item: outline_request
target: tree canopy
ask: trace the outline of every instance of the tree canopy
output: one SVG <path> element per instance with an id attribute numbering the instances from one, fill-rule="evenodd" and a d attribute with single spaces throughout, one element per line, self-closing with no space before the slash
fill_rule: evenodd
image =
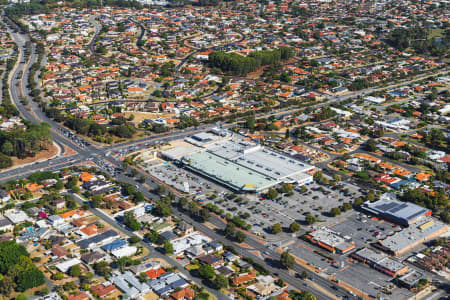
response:
<path id="1" fill-rule="evenodd" d="M 281 47 L 281 48 L 273 50 L 254 51 L 247 56 L 243 56 L 236 53 L 226 53 L 219 51 L 213 51 L 209 56 L 208 62 L 210 67 L 215 68 L 219 68 L 222 72 L 234 75 L 245 75 L 256 70 L 258 68 L 262 66 L 273 65 L 279 64 L 283 60 L 293 57 L 294 53 L 293 49 L 289 47 Z"/>
<path id="2" fill-rule="evenodd" d="M 3 293 L 12 291 L 13 285 L 17 291 L 22 292 L 28 289 L 44 284 L 45 280 L 43 273 L 35 266 L 30 258 L 28 253 L 24 247 L 15 243 L 14 241 L 5 241 L 0 243 L 0 271 L 4 276 L 0 283 L 0 287 Z M 9 281 L 9 288 L 6 288 Z"/>

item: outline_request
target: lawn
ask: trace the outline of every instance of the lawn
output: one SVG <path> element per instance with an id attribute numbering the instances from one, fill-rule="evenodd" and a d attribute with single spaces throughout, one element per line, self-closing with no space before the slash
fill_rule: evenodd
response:
<path id="1" fill-rule="evenodd" d="M 197 270 L 199 267 L 199 265 L 191 264 L 188 265 L 184 268 L 189 271 L 193 270 Z"/>

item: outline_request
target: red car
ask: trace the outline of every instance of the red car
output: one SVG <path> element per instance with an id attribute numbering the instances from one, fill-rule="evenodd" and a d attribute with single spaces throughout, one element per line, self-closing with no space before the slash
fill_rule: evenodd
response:
<path id="1" fill-rule="evenodd" d="M 266 199 L 263 197 L 260 198 L 261 202 L 262 201 Z"/>

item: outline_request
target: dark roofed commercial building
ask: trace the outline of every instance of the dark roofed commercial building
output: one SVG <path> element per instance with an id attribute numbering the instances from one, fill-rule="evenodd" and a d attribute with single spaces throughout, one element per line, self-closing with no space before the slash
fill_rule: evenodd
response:
<path id="1" fill-rule="evenodd" d="M 365 211 L 401 225 L 407 227 L 419 218 L 423 216 L 429 216 L 432 214 L 431 210 L 422 207 L 412 203 L 402 202 L 397 200 L 393 197 L 389 199 L 386 196 L 385 199 L 381 199 L 375 202 L 367 202 L 362 205 L 362 207 Z"/>
<path id="2" fill-rule="evenodd" d="M 382 253 L 376 252 L 368 248 L 364 248 L 352 254 L 351 257 L 360 261 L 367 264 L 373 268 L 377 270 L 393 277 L 399 276 L 405 274 L 408 270 L 408 266 L 389 258 L 386 254 Z"/>
<path id="3" fill-rule="evenodd" d="M 403 286 L 409 289 L 416 287 L 420 280 L 420 279 L 424 278 L 424 274 L 420 272 L 415 270 L 411 270 L 411 271 L 397 278 L 398 283 Z"/>

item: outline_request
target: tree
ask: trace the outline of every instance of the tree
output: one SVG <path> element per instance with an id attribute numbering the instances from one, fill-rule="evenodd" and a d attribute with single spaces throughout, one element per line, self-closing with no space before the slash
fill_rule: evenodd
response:
<path id="1" fill-rule="evenodd" d="M 334 207 L 336 208 L 332 208 L 330 211 L 330 215 L 334 217 L 340 215 L 341 213 L 341 211 L 339 207 Z"/>
<path id="2" fill-rule="evenodd" d="M 75 265 L 70 268 L 69 275 L 73 277 L 78 277 L 80 276 L 82 271 L 81 272 L 81 268 L 80 265 Z"/>
<path id="3" fill-rule="evenodd" d="M 286 183 L 281 186 L 280 191 L 285 194 L 289 194 L 289 193 L 293 192 L 293 188 L 292 184 Z"/>
<path id="4" fill-rule="evenodd" d="M 286 268 L 292 268 L 295 262 L 295 260 L 293 256 L 287 251 L 286 251 L 281 254 L 281 258 L 280 261 L 282 265 Z"/>
<path id="5" fill-rule="evenodd" d="M 306 291 L 296 292 L 298 291 L 293 291 L 290 293 L 290 297 L 294 300 L 316 300 L 316 297 L 311 294 L 310 292 Z"/>
<path id="6" fill-rule="evenodd" d="M 50 291 L 47 287 L 43 287 L 42 289 L 35 292 L 35 295 L 40 296 L 44 296 L 50 293 Z"/>
<path id="7" fill-rule="evenodd" d="M 131 238 L 130 236 L 130 243 L 132 244 L 136 244 L 140 242 L 141 240 L 142 239 L 136 236 L 132 236 Z"/>
<path id="8" fill-rule="evenodd" d="M 178 204 L 181 209 L 184 209 L 186 206 L 188 202 L 187 198 L 183 197 L 180 197 L 178 201 Z"/>
<path id="9" fill-rule="evenodd" d="M 216 289 L 228 288 L 229 284 L 228 278 L 226 277 L 222 274 L 218 274 L 215 278 L 213 282 L 214 285 Z"/>
<path id="10" fill-rule="evenodd" d="M 12 241 L 5 241 L 0 243 L 0 274 L 6 274 L 10 268 L 19 262 L 20 257 L 29 255 L 25 248 L 21 245 L 17 244 Z"/>
<path id="11" fill-rule="evenodd" d="M 308 273 L 304 270 L 305 271 L 302 271 L 301 275 L 300 275 L 302 279 L 306 279 L 308 277 Z"/>
<path id="12" fill-rule="evenodd" d="M 208 209 L 206 208 L 202 208 L 200 211 L 200 212 L 199 216 L 202 222 L 204 222 L 208 221 L 210 217 L 210 213 Z"/>
<path id="13" fill-rule="evenodd" d="M 64 278 L 64 274 L 62 272 L 58 272 L 54 274 L 53 273 L 52 278 L 54 280 L 62 280 Z"/>
<path id="14" fill-rule="evenodd" d="M 0 293 L 6 296 L 9 296 L 16 286 L 14 282 L 10 277 L 6 276 L 1 279 L 0 282 Z"/>
<path id="15" fill-rule="evenodd" d="M 271 229 L 271 231 L 273 234 L 277 234 L 282 232 L 282 226 L 278 223 L 275 224 L 274 223 Z"/>
<path id="16" fill-rule="evenodd" d="M 7 141 L 5 142 L 4 142 L 1 148 L 1 152 L 6 155 L 10 156 L 13 155 L 14 151 L 14 148 L 12 143 L 8 141 Z"/>
<path id="17" fill-rule="evenodd" d="M 164 244 L 164 253 L 167 255 L 172 255 L 174 251 L 172 243 L 168 242 L 167 240 Z"/>
<path id="18" fill-rule="evenodd" d="M 158 194 L 158 195 L 163 196 L 165 194 L 167 190 L 165 186 L 163 185 L 158 185 L 156 190 Z"/>
<path id="19" fill-rule="evenodd" d="M 238 230 L 238 232 L 237 230 L 234 237 L 237 242 L 240 243 L 244 242 L 244 241 L 246 237 L 245 233 L 241 232 L 243 231 Z"/>
<path id="20" fill-rule="evenodd" d="M 97 274 L 104 277 L 109 277 L 111 274 L 111 269 L 108 263 L 104 261 L 99 262 L 95 263 L 94 264 L 94 269 Z"/>
<path id="21" fill-rule="evenodd" d="M 153 213 L 159 216 L 163 217 L 167 217 L 171 215 L 172 213 L 172 208 L 168 202 L 161 199 L 156 201 L 156 206 L 153 211 Z"/>
<path id="22" fill-rule="evenodd" d="M 377 150 L 376 141 L 374 139 L 370 139 L 366 142 L 365 147 L 365 149 L 370 152 L 374 152 Z"/>
<path id="23" fill-rule="evenodd" d="M 343 211 L 347 211 L 351 209 L 352 209 L 352 205 L 348 202 L 347 202 L 342 205 L 342 209 Z"/>
<path id="24" fill-rule="evenodd" d="M 64 185 L 62 181 L 58 180 L 56 184 L 54 186 L 55 189 L 59 191 L 63 189 L 64 187 Z"/>
<path id="25" fill-rule="evenodd" d="M 195 300 L 209 300 L 209 294 L 207 293 L 203 292 L 198 294 L 197 294 L 194 299 Z"/>
<path id="26" fill-rule="evenodd" d="M 418 283 L 418 287 L 422 287 L 427 285 L 428 283 L 428 279 L 426 278 L 421 278 Z"/>
<path id="27" fill-rule="evenodd" d="M 100 207 L 103 201 L 103 196 L 101 195 L 94 195 L 93 197 L 92 195 L 91 201 L 93 206 L 97 208 Z"/>
<path id="28" fill-rule="evenodd" d="M 133 197 L 133 202 L 136 203 L 144 202 L 145 201 L 145 197 L 143 193 L 139 191 L 140 192 L 136 192 Z"/>
<path id="29" fill-rule="evenodd" d="M 137 220 L 133 212 L 131 211 L 124 213 L 124 221 L 123 223 L 132 230 L 135 231 L 140 230 L 141 228 L 141 223 L 138 221 Z"/>
<path id="30" fill-rule="evenodd" d="M 288 139 L 289 139 L 290 135 L 290 130 L 288 129 L 286 129 L 285 134 L 285 138 Z"/>
<path id="31" fill-rule="evenodd" d="M 227 238 L 231 238 L 234 237 L 236 229 L 236 227 L 232 222 L 228 222 L 224 230 L 224 234 Z"/>
<path id="32" fill-rule="evenodd" d="M 87 272 L 83 274 L 80 279 L 80 283 L 85 284 L 89 284 L 92 279 L 93 279 L 94 275 L 92 272 Z"/>
<path id="33" fill-rule="evenodd" d="M 188 208 L 191 215 L 195 217 L 199 214 L 199 210 L 200 210 L 196 202 L 192 201 L 190 202 L 189 203 Z"/>
<path id="34" fill-rule="evenodd" d="M 373 190 L 372 190 L 368 192 L 366 196 L 366 201 L 368 201 L 373 202 L 375 199 L 375 195 Z"/>
<path id="35" fill-rule="evenodd" d="M 146 273 L 142 272 L 143 273 L 139 273 L 138 278 L 141 283 L 146 282 L 148 279 L 148 275 Z"/>
<path id="36" fill-rule="evenodd" d="M 296 222 L 294 220 L 294 222 L 290 224 L 289 229 L 292 232 L 296 232 L 300 230 L 301 229 L 300 225 Z"/>
<path id="37" fill-rule="evenodd" d="M 333 176 L 333 180 L 337 182 L 340 182 L 342 179 L 340 175 L 338 174 L 334 174 Z"/>
<path id="38" fill-rule="evenodd" d="M 320 182 L 323 176 L 322 171 L 316 171 L 313 176 L 313 178 L 316 182 Z"/>
<path id="39" fill-rule="evenodd" d="M 266 194 L 266 196 L 270 199 L 274 199 L 278 197 L 278 191 L 277 193 L 276 189 L 272 188 L 271 189 L 270 188 Z"/>
<path id="40" fill-rule="evenodd" d="M 27 296 L 23 294 L 20 294 L 16 296 L 15 299 L 16 300 L 28 300 L 28 297 Z"/>
<path id="41" fill-rule="evenodd" d="M 203 264 L 199 267 L 198 272 L 199 270 L 199 275 L 204 279 L 212 279 L 215 275 L 215 273 L 213 267 L 207 264 Z"/>
<path id="42" fill-rule="evenodd" d="M 307 224 L 311 225 L 315 223 L 316 221 L 317 223 L 317 219 L 309 213 L 306 216 L 305 220 Z"/>
<path id="43" fill-rule="evenodd" d="M 355 199 L 353 203 L 353 207 L 356 207 L 354 208 L 358 207 L 363 204 L 363 201 L 361 197 L 359 197 Z"/>

